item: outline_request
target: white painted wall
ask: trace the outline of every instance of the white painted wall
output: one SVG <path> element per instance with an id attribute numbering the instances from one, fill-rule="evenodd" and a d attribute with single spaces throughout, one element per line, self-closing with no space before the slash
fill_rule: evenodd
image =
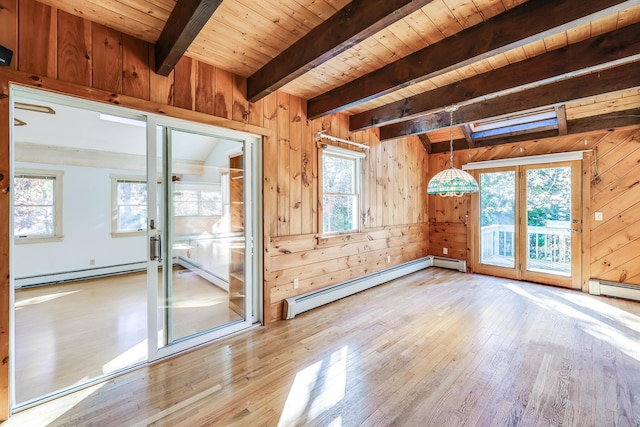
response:
<path id="1" fill-rule="evenodd" d="M 15 162 L 16 169 L 25 168 L 32 169 L 63 170 L 63 237 L 61 241 L 38 243 L 15 243 L 14 248 L 14 278 L 42 275 L 145 261 L 147 252 L 145 235 L 111 237 L 111 183 L 110 174 L 142 175 L 141 171 L 122 170 L 76 166 Z M 95 265 L 90 265 L 90 259 L 95 259 Z"/>

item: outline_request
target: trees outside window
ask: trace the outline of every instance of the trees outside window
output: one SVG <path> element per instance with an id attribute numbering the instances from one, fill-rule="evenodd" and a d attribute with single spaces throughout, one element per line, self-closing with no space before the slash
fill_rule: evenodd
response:
<path id="1" fill-rule="evenodd" d="M 61 237 L 62 230 L 61 213 L 62 171 L 29 171 L 15 173 L 13 191 L 14 197 L 13 201 L 14 213 L 13 221 L 14 229 L 14 237 L 18 239 Z"/>
<path id="2" fill-rule="evenodd" d="M 358 217 L 360 190 L 359 167 L 359 157 L 346 154 L 335 154 L 324 150 L 322 157 L 322 178 L 323 186 L 322 227 L 323 233 L 338 233 L 359 231 Z"/>

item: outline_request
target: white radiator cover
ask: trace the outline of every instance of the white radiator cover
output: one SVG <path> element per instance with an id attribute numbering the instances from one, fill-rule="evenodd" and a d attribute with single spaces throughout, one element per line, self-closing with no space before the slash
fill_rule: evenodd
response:
<path id="1" fill-rule="evenodd" d="M 606 281 L 595 279 L 589 279 L 589 293 L 595 295 L 603 295 L 639 301 L 640 301 L 640 286 L 629 285 L 616 282 Z"/>
<path id="2" fill-rule="evenodd" d="M 315 291 L 285 299 L 283 310 L 283 315 L 285 319 L 293 319 L 295 315 L 318 307 L 384 283 L 403 276 L 432 266 L 457 270 L 461 272 L 466 272 L 466 261 L 440 257 L 429 256 L 406 263 L 356 278 Z"/>

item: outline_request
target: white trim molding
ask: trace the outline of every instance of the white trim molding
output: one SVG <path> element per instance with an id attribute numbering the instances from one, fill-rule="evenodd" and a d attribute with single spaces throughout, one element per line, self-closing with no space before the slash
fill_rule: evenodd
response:
<path id="1" fill-rule="evenodd" d="M 578 151 L 540 155 L 519 157 L 513 158 L 493 160 L 474 162 L 468 163 L 462 166 L 462 170 L 474 170 L 479 169 L 503 167 L 523 165 L 543 164 L 548 163 L 581 160 L 583 159 L 583 153 L 591 151 L 592 150 L 582 150 Z"/>

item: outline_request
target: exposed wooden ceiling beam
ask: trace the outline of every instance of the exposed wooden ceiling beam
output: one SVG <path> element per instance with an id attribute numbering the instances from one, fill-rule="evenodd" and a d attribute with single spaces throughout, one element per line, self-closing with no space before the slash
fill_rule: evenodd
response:
<path id="1" fill-rule="evenodd" d="M 636 125 L 640 124 L 640 108 L 636 107 L 631 109 L 609 113 L 593 117 L 588 117 L 570 121 L 567 124 L 567 130 L 568 134 L 573 134 L 593 131 L 598 130 L 608 130 L 628 126 Z"/>
<path id="2" fill-rule="evenodd" d="M 350 131 L 353 132 L 375 126 L 381 126 L 404 120 L 440 109 L 444 106 L 458 104 L 488 95 L 510 90 L 512 91 L 565 78 L 567 74 L 621 60 L 640 56 L 640 22 L 624 28 L 589 39 L 519 62 L 442 87 L 367 111 L 350 116 Z"/>
<path id="3" fill-rule="evenodd" d="M 462 131 L 468 146 L 468 148 L 474 148 L 475 144 L 470 127 L 468 124 L 464 124 L 466 125 L 462 125 Z"/>
<path id="4" fill-rule="evenodd" d="M 429 138 L 426 134 L 419 134 L 418 137 L 422 144 L 428 154 L 432 154 L 432 144 Z"/>
<path id="5" fill-rule="evenodd" d="M 632 109 L 609 113 L 599 116 L 589 117 L 568 121 L 567 135 L 571 135 L 600 130 L 611 130 L 618 128 L 640 124 L 640 108 L 634 108 Z M 477 143 L 476 147 L 485 147 L 517 142 L 528 141 L 558 136 L 559 132 L 556 130 L 546 130 L 531 133 L 485 140 Z M 431 144 L 431 154 L 441 153 L 445 153 L 449 152 L 449 141 Z M 466 149 L 463 139 L 454 140 L 454 150 Z"/>
<path id="6" fill-rule="evenodd" d="M 223 0 L 178 0 L 175 5 L 155 46 L 155 55 L 156 73 L 164 76 L 168 76 L 180 59 L 219 6 Z"/>
<path id="7" fill-rule="evenodd" d="M 346 109 L 412 84 L 437 76 L 458 68 L 543 39 L 548 36 L 614 13 L 636 4 L 638 0 L 601 0 L 595 1 L 573 0 L 531 0 L 521 5 L 412 54 L 364 76 L 309 100 L 308 105 L 309 118 L 315 118 Z"/>
<path id="8" fill-rule="evenodd" d="M 559 135 L 566 135 L 567 133 L 567 122 L 566 109 L 565 105 L 559 105 L 555 107 L 555 109 L 558 125 L 558 129 Z"/>
<path id="9" fill-rule="evenodd" d="M 434 0 L 354 0 L 296 42 L 248 78 L 247 83 L 247 97 L 250 102 L 255 102 L 265 96 L 277 90 L 289 82 L 357 44 L 395 22 L 423 7 Z"/>
<path id="10" fill-rule="evenodd" d="M 473 122 L 478 120 L 502 116 L 516 112 L 551 106 L 579 99 L 588 98 L 606 93 L 632 88 L 640 85 L 640 62 L 633 62 L 628 64 L 564 80 L 522 91 L 461 106 L 454 114 L 454 125 Z M 380 134 L 381 140 L 385 140 L 423 133 L 449 126 L 449 112 L 440 112 L 407 121 L 380 127 Z"/>

